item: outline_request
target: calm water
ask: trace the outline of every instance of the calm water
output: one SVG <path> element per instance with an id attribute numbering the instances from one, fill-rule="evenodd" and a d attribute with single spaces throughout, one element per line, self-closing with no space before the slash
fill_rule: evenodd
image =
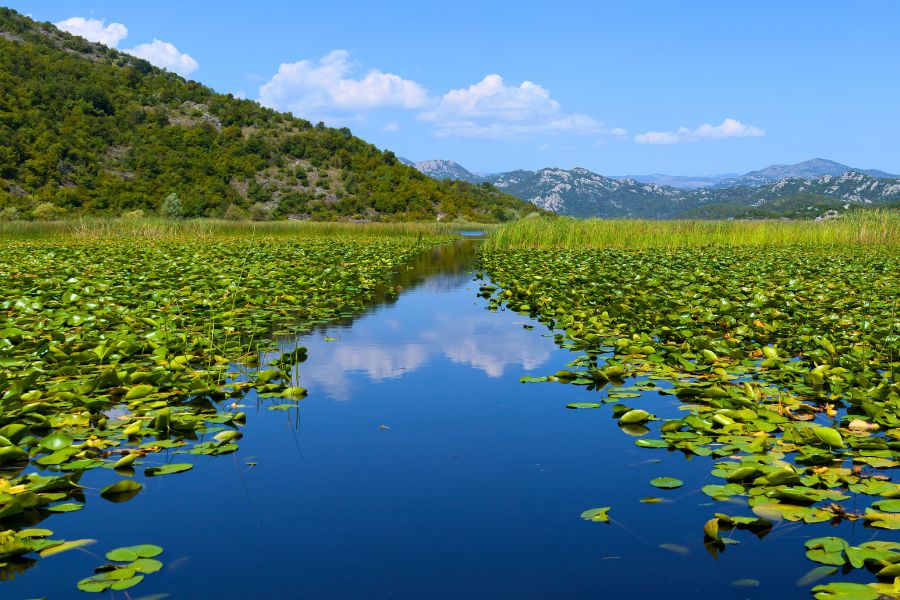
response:
<path id="1" fill-rule="evenodd" d="M 515 313 L 487 311 L 473 279 L 473 240 L 426 255 L 398 276 L 405 288 L 395 300 L 382 303 L 358 318 L 282 343 L 287 350 L 295 344 L 309 347 L 309 360 L 299 366 L 300 383 L 311 391 L 295 412 L 269 411 L 247 398 L 247 424 L 238 454 L 220 457 L 196 457 L 196 467 L 188 473 L 143 480 L 146 489 L 129 502 L 114 505 L 99 498 L 97 490 L 120 476 L 100 470 L 88 473 L 87 507 L 77 514 L 52 516 L 41 524 L 63 538 L 98 538 L 97 545 L 44 559 L 13 581 L 0 584 L 0 597 L 88 597 L 75 589 L 76 580 L 90 575 L 105 550 L 124 545 L 154 543 L 163 546 L 166 568 L 130 591 L 132 599 L 163 592 L 181 598 L 806 598 L 809 593 L 794 582 L 816 565 L 803 557 L 803 540 L 832 533 L 860 543 L 873 535 L 859 525 L 778 526 L 762 541 L 741 530 L 731 535 L 740 542 L 715 559 L 704 551 L 702 525 L 715 512 L 749 514 L 744 506 L 719 502 L 714 508 L 699 487 L 712 482 L 710 459 L 639 448 L 617 426 L 608 408 L 576 411 L 564 409 L 568 402 L 598 399 L 602 395 L 571 384 L 519 384 L 519 376 L 552 374 L 575 357 L 545 336 L 547 330 Z M 653 393 L 624 401 L 659 414 L 677 414 L 677 400 Z M 611 525 L 581 521 L 582 510 L 611 505 Z M 687 482 L 681 490 L 656 490 L 647 481 L 657 476 L 675 476 Z M 735 587 L 732 581 L 757 578 L 759 588 Z M 665 504 L 640 504 L 644 496 L 663 496 Z"/>

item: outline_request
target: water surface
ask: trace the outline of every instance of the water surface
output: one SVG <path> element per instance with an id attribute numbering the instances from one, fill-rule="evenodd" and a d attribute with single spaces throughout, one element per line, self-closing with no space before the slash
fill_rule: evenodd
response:
<path id="1" fill-rule="evenodd" d="M 710 475 L 711 459 L 636 447 L 611 416 L 611 409 L 566 410 L 567 402 L 594 401 L 606 394 L 571 385 L 518 383 L 521 376 L 553 374 L 576 356 L 555 346 L 545 327 L 513 312 L 489 312 L 474 280 L 474 239 L 427 253 L 398 274 L 397 284 L 367 313 L 279 344 L 286 350 L 298 345 L 309 347 L 309 360 L 298 366 L 299 382 L 311 392 L 295 411 L 270 411 L 246 398 L 248 418 L 238 453 L 220 457 L 196 456 L 196 467 L 188 473 L 142 480 L 147 487 L 130 502 L 114 505 L 98 498 L 98 489 L 120 477 L 112 472 L 89 472 L 86 508 L 77 514 L 53 516 L 41 523 L 63 538 L 98 538 L 96 546 L 49 557 L 1 588 L 4 597 L 78 597 L 74 582 L 90 574 L 107 549 L 140 542 L 163 545 L 166 568 L 130 591 L 132 599 L 161 592 L 177 598 L 804 598 L 810 594 L 794 582 L 815 565 L 803 557 L 803 540 L 833 533 L 858 544 L 874 535 L 859 524 L 804 526 L 780 524 L 762 542 L 746 531 L 731 534 L 740 542 L 715 559 L 704 551 L 702 525 L 715 512 L 749 514 L 744 506 L 712 501 L 698 490 L 707 483 L 722 483 Z M 650 393 L 624 402 L 660 414 L 678 413 L 675 397 Z M 582 522 L 582 510 L 611 505 L 611 524 Z M 687 483 L 678 490 L 658 490 L 647 483 L 657 476 L 676 476 Z M 732 581 L 758 579 L 758 588 L 735 587 Z M 644 496 L 663 496 L 664 504 L 640 504 Z"/>

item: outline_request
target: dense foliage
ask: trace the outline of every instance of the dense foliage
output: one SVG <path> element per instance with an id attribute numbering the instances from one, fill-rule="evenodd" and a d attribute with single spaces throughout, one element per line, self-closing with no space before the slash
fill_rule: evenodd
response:
<path id="1" fill-rule="evenodd" d="M 900 287 L 900 259 L 896 245 L 847 245 L 835 246 L 801 245 L 659 248 L 639 250 L 595 249 L 508 249 L 486 246 L 480 255 L 494 283 L 481 288 L 492 304 L 535 315 L 557 333 L 556 342 L 582 354 L 569 369 L 541 379 L 579 384 L 598 391 L 597 401 L 569 404 L 570 409 L 598 408 L 608 402 L 623 431 L 635 436 L 638 447 L 677 450 L 688 456 L 712 456 L 714 482 L 702 486 L 702 492 L 718 501 L 730 500 L 729 509 L 752 513 L 736 516 L 714 511 L 703 528 L 707 547 L 714 555 L 736 541 L 721 532 L 744 528 L 763 536 L 776 521 L 858 523 L 877 529 L 900 530 L 900 486 L 886 474 L 900 465 L 900 344 L 897 300 Z M 900 589 L 900 543 L 871 541 L 872 534 L 845 527 L 840 532 L 851 541 L 835 537 L 811 539 L 805 544 L 810 560 L 829 565 L 868 569 L 878 580 L 870 585 L 836 582 L 815 588 L 816 598 L 893 598 Z M 683 416 L 656 417 L 652 412 L 665 410 L 648 392 L 674 395 L 682 402 Z M 621 396 L 607 390 L 630 378 L 646 393 Z M 685 484 L 671 477 L 650 483 L 664 489 Z M 619 400 L 631 397 L 641 406 L 627 406 Z M 582 517 L 595 521 L 597 508 Z"/>
<path id="2" fill-rule="evenodd" d="M 330 128 L 261 107 L 255 102 L 215 93 L 201 84 L 155 68 L 145 61 L 60 31 L 48 23 L 38 24 L 5 7 L 0 12 L 0 219 L 32 217 L 46 220 L 74 214 L 118 215 L 131 211 L 160 212 L 164 199 L 176 193 L 183 217 L 207 216 L 262 219 L 294 215 L 316 219 L 352 218 L 433 220 L 439 216 L 493 221 L 513 218 L 530 206 L 487 185 L 435 181 L 398 162 L 392 151 L 383 152 L 351 134 L 350 130 Z"/>

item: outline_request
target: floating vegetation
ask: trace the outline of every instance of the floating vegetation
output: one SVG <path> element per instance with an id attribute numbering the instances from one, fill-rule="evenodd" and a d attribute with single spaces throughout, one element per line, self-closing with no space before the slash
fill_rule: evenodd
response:
<path id="1" fill-rule="evenodd" d="M 161 547 L 148 544 L 139 545 L 114 549 L 106 553 L 106 559 L 113 562 L 99 566 L 94 571 L 94 575 L 80 580 L 77 584 L 78 590 L 97 593 L 109 590 L 124 590 L 132 587 L 143 581 L 145 575 L 158 572 L 164 564 L 154 558 L 164 552 Z"/>
<path id="2" fill-rule="evenodd" d="M 0 567 L 8 577 L 34 563 L 27 555 L 56 553 L 77 542 L 50 541 L 48 530 L 27 528 L 53 514 L 81 510 L 91 486 L 84 474 L 97 468 L 113 471 L 122 477 L 98 492 L 109 502 L 125 502 L 139 494 L 151 478 L 184 473 L 192 468 L 191 456 L 235 453 L 247 416 L 238 410 L 240 398 L 254 389 L 261 399 L 273 399 L 280 406 L 295 407 L 308 393 L 293 382 L 292 367 L 306 358 L 306 350 L 300 347 L 265 364 L 278 336 L 309 330 L 311 326 L 361 311 L 391 279 L 395 268 L 441 239 L 412 227 L 381 235 L 365 235 L 359 229 L 354 236 L 295 240 L 288 237 L 189 241 L 182 239 L 69 238 L 56 242 L 6 242 L 0 249 Z M 141 581 L 150 556 L 124 559 L 124 549 L 111 560 L 132 560 L 129 565 L 108 567 L 78 585 L 90 592 L 129 587 Z M 135 479 L 138 470 L 147 478 L 145 484 Z M 401 230 L 417 235 L 396 235 Z"/>
<path id="3" fill-rule="evenodd" d="M 747 528 L 761 536 L 778 520 L 810 523 L 854 521 L 875 529 L 900 529 L 900 484 L 891 481 L 890 471 L 900 465 L 900 385 L 895 378 L 900 361 L 900 314 L 896 303 L 900 286 L 900 256 L 895 216 L 882 216 L 854 234 L 847 224 L 790 233 L 805 244 L 766 245 L 752 235 L 745 244 L 728 245 L 728 235 L 741 232 L 744 225 L 721 225 L 720 246 L 695 246 L 688 235 L 668 250 L 639 237 L 625 245 L 649 247 L 642 250 L 577 249 L 585 225 L 565 224 L 573 238 L 556 240 L 561 249 L 520 249 L 530 244 L 503 229 L 479 253 L 492 285 L 480 289 L 494 310 L 503 307 L 536 317 L 552 331 L 558 345 L 580 353 L 567 370 L 542 378 L 523 378 L 523 382 L 552 381 L 581 385 L 602 395 L 600 400 L 572 402 L 567 408 L 597 408 L 608 402 L 623 432 L 637 436 L 636 446 L 710 457 L 715 463 L 711 474 L 721 482 L 703 486 L 702 492 L 718 501 L 742 498 L 754 516 L 715 515 L 704 527 L 708 550 L 714 555 L 735 541 L 720 534 L 721 529 Z M 832 539 L 811 541 L 808 557 L 826 565 L 869 569 L 878 581 L 871 584 L 831 583 L 813 588 L 817 598 L 873 598 L 900 593 L 895 545 L 871 541 L 856 548 Z M 634 395 L 620 393 L 628 379 L 649 403 L 648 390 L 676 397 L 684 416 L 655 417 L 649 404 L 637 409 L 619 402 Z M 799 578 L 807 586 L 833 573 L 817 570 Z M 670 477 L 651 481 L 660 488 L 679 486 Z M 537 246 L 549 246 L 553 237 L 545 232 Z M 620 225 L 626 240 L 631 224 Z M 842 241 L 865 242 L 830 245 Z"/>

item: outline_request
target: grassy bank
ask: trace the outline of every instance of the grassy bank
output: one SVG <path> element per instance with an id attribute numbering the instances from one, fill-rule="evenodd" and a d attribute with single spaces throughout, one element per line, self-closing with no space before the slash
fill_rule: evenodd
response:
<path id="1" fill-rule="evenodd" d="M 669 221 L 651 220 L 578 220 L 566 218 L 528 218 L 502 226 L 495 231 L 488 243 L 495 248 L 558 248 L 565 249 L 588 248 L 670 248 L 713 245 L 721 246 L 783 244 L 833 245 L 837 244 L 900 245 L 900 212 L 885 210 L 855 212 L 838 219 L 819 222 L 811 221 L 704 221 L 682 220 Z"/>
<path id="2" fill-rule="evenodd" d="M 295 237 L 299 239 L 335 237 L 396 237 L 448 235 L 467 230 L 496 230 L 496 225 L 455 222 L 451 223 L 417 223 L 413 222 L 369 223 L 294 221 L 233 221 L 209 219 L 173 220 L 159 218 L 137 219 L 109 219 L 83 218 L 74 220 L 52 221 L 19 221 L 0 223 L 0 240 L 83 239 L 88 240 L 114 238 L 141 238 L 180 241 L 203 239 L 271 237 Z"/>

